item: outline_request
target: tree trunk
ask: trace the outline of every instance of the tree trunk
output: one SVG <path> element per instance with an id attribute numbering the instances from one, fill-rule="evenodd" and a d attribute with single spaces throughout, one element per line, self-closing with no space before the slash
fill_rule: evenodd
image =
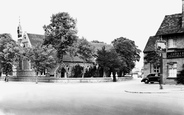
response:
<path id="1" fill-rule="evenodd" d="M 60 68 L 63 63 L 63 53 L 61 59 L 58 58 L 57 63 L 59 63 L 59 65 L 56 69 L 54 73 L 56 78 L 57 78 L 57 72 L 59 68 Z M 57 53 L 58 53 L 58 52 L 57 51 Z"/>
<path id="2" fill-rule="evenodd" d="M 118 81 L 116 80 L 116 76 L 113 75 L 113 82 L 114 82 Z"/>
<path id="3" fill-rule="evenodd" d="M 86 70 L 85 66 L 85 62 L 83 62 L 84 68 L 83 69 L 82 78 L 84 78 L 85 72 L 85 68 Z"/>
<path id="4" fill-rule="evenodd" d="M 36 84 L 38 84 L 38 72 L 36 72 L 35 81 Z"/>
<path id="5" fill-rule="evenodd" d="M 82 74 L 82 78 L 84 78 L 85 72 L 85 68 L 84 66 Z"/>

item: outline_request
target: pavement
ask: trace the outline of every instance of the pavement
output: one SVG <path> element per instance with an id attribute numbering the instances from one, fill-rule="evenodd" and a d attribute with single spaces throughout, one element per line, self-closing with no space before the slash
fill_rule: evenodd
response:
<path id="1" fill-rule="evenodd" d="M 184 85 L 178 84 L 162 84 L 163 89 L 160 89 L 160 85 L 158 83 L 150 84 L 145 84 L 142 82 L 135 82 L 137 83 L 136 86 L 137 87 L 133 87 L 125 89 L 124 91 L 128 93 L 141 93 L 145 94 L 158 93 L 184 93 Z M 134 78 L 135 81 L 139 81 L 141 80 L 140 78 L 136 79 Z"/>
<path id="2" fill-rule="evenodd" d="M 87 83 L 40 83 L 36 84 L 35 82 L 8 82 L 0 81 L 0 115 L 184 115 L 184 102 L 183 104 L 184 99 L 183 94 L 184 96 L 184 85 L 163 85 L 164 90 L 159 90 L 159 84 L 145 84 L 141 82 L 140 83 L 141 79 L 134 79 L 120 82 Z M 162 94 L 137 94 L 140 93 L 159 93 L 164 93 Z"/>
<path id="3" fill-rule="evenodd" d="M 160 89 L 160 85 L 158 83 L 150 84 L 146 84 L 142 82 L 141 83 L 141 78 L 133 78 L 132 80 L 124 81 L 125 82 L 130 82 L 131 84 L 131 86 L 129 87 L 124 88 L 123 91 L 127 93 L 132 93 L 147 94 L 152 94 L 156 93 L 154 94 L 165 93 L 184 93 L 184 85 L 178 84 L 162 84 L 163 89 Z M 32 85 L 35 83 L 33 82 L 12 82 L 12 81 L 9 83 L 14 84 L 24 84 L 28 85 L 28 84 Z M 41 84 L 48 84 L 46 83 L 38 83 Z M 119 82 L 120 84 L 124 82 Z M 5 81 L 0 81 L 0 82 L 4 82 Z M 58 84 L 56 83 L 55 83 L 53 84 Z M 118 84 L 117 81 L 116 83 Z M 7 85 L 9 84 L 8 82 Z M 133 81 L 133 85 L 132 83 Z M 3 85 L 2 83 L 1 85 Z M 122 92 L 122 89 L 121 90 Z"/>

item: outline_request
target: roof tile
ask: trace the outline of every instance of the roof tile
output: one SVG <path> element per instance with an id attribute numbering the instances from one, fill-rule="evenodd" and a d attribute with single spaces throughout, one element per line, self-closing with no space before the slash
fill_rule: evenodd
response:
<path id="1" fill-rule="evenodd" d="M 165 17 L 161 25 L 156 34 L 157 35 L 165 35 L 179 33 L 184 33 L 184 29 L 180 28 L 182 27 L 182 15 L 180 12 L 179 14 L 167 15 Z"/>
<path id="2" fill-rule="evenodd" d="M 146 52 L 155 51 L 155 44 L 157 39 L 158 41 L 159 37 L 153 36 L 151 36 L 148 40 L 144 50 L 143 52 L 145 53 Z"/>
<path id="3" fill-rule="evenodd" d="M 43 43 L 45 36 L 43 35 L 35 34 L 27 33 L 28 36 L 30 40 L 32 46 L 36 46 L 38 44 Z"/>

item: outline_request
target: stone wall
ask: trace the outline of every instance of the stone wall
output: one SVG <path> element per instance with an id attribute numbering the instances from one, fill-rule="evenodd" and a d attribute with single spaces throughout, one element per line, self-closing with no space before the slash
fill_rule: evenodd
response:
<path id="1" fill-rule="evenodd" d="M 39 76 L 38 78 L 38 82 L 42 82 L 55 83 L 92 83 L 107 82 L 113 82 L 112 78 L 111 77 L 107 77 L 103 78 L 104 77 L 94 78 L 61 78 L 49 77 Z M 28 82 L 35 82 L 35 76 L 25 76 L 23 77 L 9 77 L 9 81 L 19 81 L 23 82 L 21 81 Z M 119 77 L 117 80 L 117 82 L 125 81 L 130 80 L 134 77 Z M 0 79 L 3 80 L 3 78 Z"/>

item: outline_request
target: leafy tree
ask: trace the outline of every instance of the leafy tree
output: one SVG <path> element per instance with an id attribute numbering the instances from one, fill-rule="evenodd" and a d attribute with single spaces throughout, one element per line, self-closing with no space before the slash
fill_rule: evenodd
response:
<path id="1" fill-rule="evenodd" d="M 111 48 L 108 55 L 109 61 L 110 74 L 112 72 L 113 73 L 113 77 L 115 77 L 115 73 L 119 71 L 120 71 L 121 67 L 122 67 L 123 63 L 119 55 L 114 48 Z M 114 78 L 114 81 L 116 81 L 116 78 Z"/>
<path id="2" fill-rule="evenodd" d="M 12 66 L 13 68 L 13 65 L 17 63 L 21 55 L 19 47 L 16 43 L 12 38 L 11 35 L 7 34 L 1 34 L 0 37 L 0 62 L 1 72 L 2 72 L 6 75 L 5 80 L 8 80 L 8 74 L 11 74 L 13 71 Z"/>
<path id="3" fill-rule="evenodd" d="M 103 46 L 102 49 L 97 51 L 97 57 L 96 62 L 97 62 L 99 66 L 103 68 L 103 77 L 106 77 L 106 72 L 110 69 L 109 66 L 109 62 L 108 64 L 109 60 L 108 62 L 109 58 L 108 54 L 109 56 L 109 50 L 108 52 L 105 48 L 105 46 Z"/>
<path id="4" fill-rule="evenodd" d="M 135 44 L 135 42 L 126 38 L 122 37 L 118 38 L 113 41 L 112 42 L 113 45 L 116 51 L 119 55 L 121 57 L 122 63 L 123 61 L 125 63 L 125 67 L 128 69 L 125 71 L 130 72 L 135 66 L 135 62 L 140 60 L 140 54 L 141 50 L 139 49 L 138 48 Z"/>
<path id="5" fill-rule="evenodd" d="M 40 71 L 40 73 L 45 71 L 46 69 L 47 71 L 52 68 L 56 65 L 55 57 L 54 59 L 53 54 L 54 49 L 51 47 L 41 46 L 43 45 L 38 44 L 36 47 L 24 49 L 26 50 L 26 55 L 27 59 L 31 62 L 32 68 L 35 70 L 36 74 L 36 83 L 38 83 L 38 74 Z"/>
<path id="6" fill-rule="evenodd" d="M 150 63 L 154 65 L 155 66 L 159 67 L 160 65 L 160 58 L 159 54 L 155 51 L 150 52 L 146 53 L 145 58 L 144 56 L 145 62 L 145 64 Z"/>
<path id="7" fill-rule="evenodd" d="M 43 44 L 46 45 L 51 45 L 56 49 L 57 55 L 57 62 L 62 64 L 60 66 L 63 65 L 63 55 L 65 55 L 68 51 L 70 47 L 76 41 L 77 35 L 76 37 L 77 32 L 76 27 L 76 20 L 73 19 L 68 13 L 64 12 L 61 13 L 53 14 L 50 21 L 51 23 L 48 25 L 44 25 L 45 35 L 45 39 Z M 61 67 L 57 67 L 59 68 Z"/>
<path id="8" fill-rule="evenodd" d="M 93 57 L 94 57 L 95 51 L 93 46 L 84 38 L 80 39 L 78 41 L 77 51 L 77 54 L 79 57 L 80 58 L 85 61 L 82 62 L 85 64 L 87 62 L 91 62 Z M 85 65 L 83 69 L 83 73 L 82 77 L 84 77 L 85 71 L 86 70 Z"/>
<path id="9" fill-rule="evenodd" d="M 119 55 L 114 48 L 112 48 L 108 50 L 105 49 L 105 46 L 103 46 L 102 49 L 97 51 L 97 58 L 96 60 L 99 65 L 99 66 L 103 68 L 103 77 L 110 76 L 112 73 L 113 75 L 113 81 L 116 81 L 116 76 L 115 78 L 116 73 L 120 71 L 123 63 L 122 62 L 122 61 Z"/>

